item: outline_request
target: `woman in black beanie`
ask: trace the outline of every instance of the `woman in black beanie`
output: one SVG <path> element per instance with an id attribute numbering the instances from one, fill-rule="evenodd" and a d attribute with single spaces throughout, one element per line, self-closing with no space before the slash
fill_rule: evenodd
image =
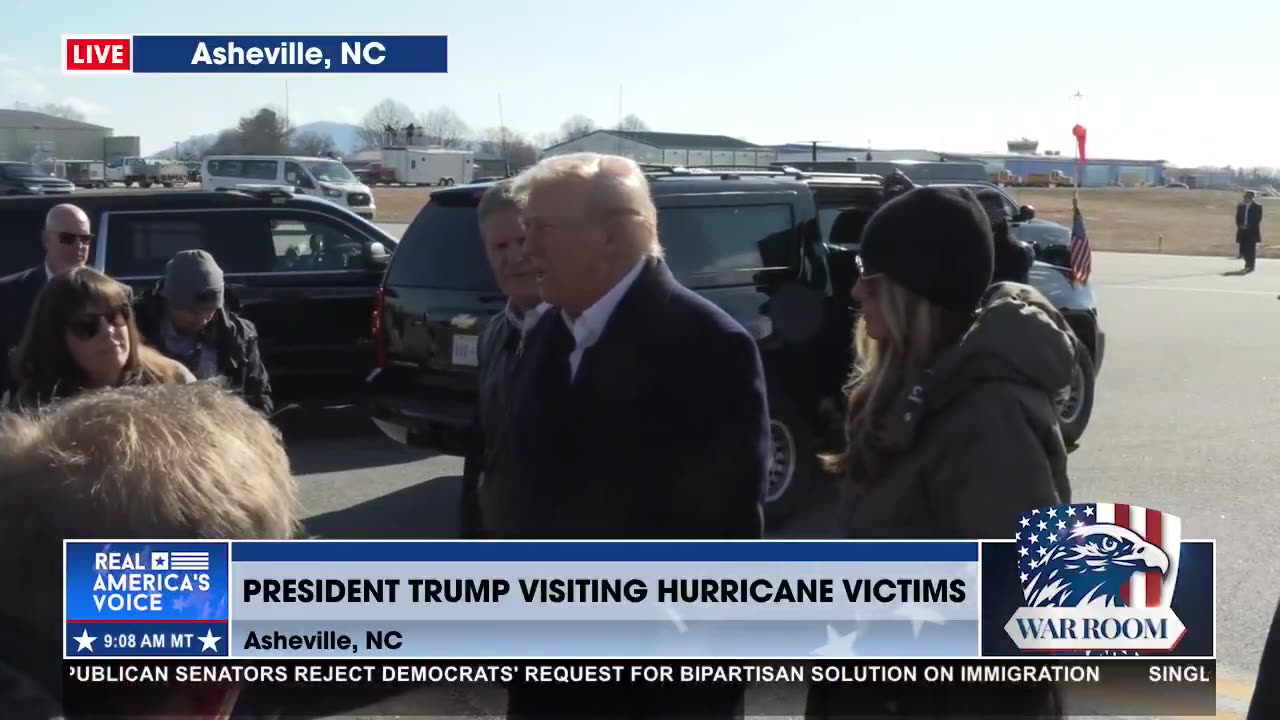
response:
<path id="1" fill-rule="evenodd" d="M 863 307 L 855 331 L 856 368 L 849 388 L 845 452 L 825 459 L 848 495 L 842 530 L 847 537 L 861 539 L 974 539 L 1011 537 L 1023 512 L 1070 502 L 1065 447 L 1058 427 L 1055 393 L 1070 383 L 1079 346 L 1061 315 L 1033 287 L 1012 283 L 991 284 L 994 252 L 991 224 L 981 204 L 967 188 L 924 188 L 913 189 L 883 205 L 864 227 L 859 253 L 861 275 L 852 293 Z M 957 717 L 993 715 L 979 686 L 890 684 L 812 685 L 805 715 L 810 718 L 869 717 Z M 1027 686 L 998 693 L 1005 710 L 1031 717 L 1059 717 L 1055 694 L 1050 686 Z"/>

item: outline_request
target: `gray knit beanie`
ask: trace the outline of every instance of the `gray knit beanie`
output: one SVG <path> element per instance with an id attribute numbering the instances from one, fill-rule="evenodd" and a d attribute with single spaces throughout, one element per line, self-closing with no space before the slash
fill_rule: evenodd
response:
<path id="1" fill-rule="evenodd" d="M 223 307 L 224 287 L 223 272 L 214 259 L 207 251 L 197 249 L 181 251 L 174 255 L 167 265 L 164 283 L 162 290 L 164 296 L 171 306 L 180 309 L 215 306 L 219 308 Z"/>

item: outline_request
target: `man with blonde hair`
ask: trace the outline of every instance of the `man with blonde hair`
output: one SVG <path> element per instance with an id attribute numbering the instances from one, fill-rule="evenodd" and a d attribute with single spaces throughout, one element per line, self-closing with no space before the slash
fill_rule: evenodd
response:
<path id="1" fill-rule="evenodd" d="M 516 194 L 522 199 L 527 254 L 538 275 L 542 298 L 559 309 L 546 313 L 526 339 L 525 355 L 511 390 L 515 476 L 503 492 L 501 522 L 494 530 L 499 538 L 597 539 L 754 539 L 763 536 L 762 496 L 770 460 L 770 436 L 764 375 L 757 345 L 745 329 L 718 307 L 678 283 L 662 258 L 656 211 L 645 175 L 634 161 L 621 157 L 585 153 L 547 158 L 516 179 Z M 698 690 L 627 687 L 552 689 L 516 686 L 509 691 L 510 716 L 573 711 L 607 701 L 608 707 L 625 707 L 634 716 L 665 716 L 694 709 L 702 717 L 734 717 L 741 712 L 742 687 L 729 686 Z"/>
<path id="2" fill-rule="evenodd" d="M 0 707 L 11 709 L 18 701 L 6 694 L 6 679 L 17 678 L 43 691 L 47 699 L 58 697 L 61 676 L 62 540 L 79 538 L 250 539 L 289 539 L 298 531 L 296 486 L 278 433 L 264 417 L 216 383 L 131 387 L 83 394 L 35 415 L 6 415 L 0 418 L 0 548 L 0 585 L 10 590 L 0 594 Z M 238 686 L 192 685 L 161 690 L 112 685 L 105 696 L 64 699 L 68 717 L 83 709 L 125 717 L 228 718 L 239 692 Z"/>

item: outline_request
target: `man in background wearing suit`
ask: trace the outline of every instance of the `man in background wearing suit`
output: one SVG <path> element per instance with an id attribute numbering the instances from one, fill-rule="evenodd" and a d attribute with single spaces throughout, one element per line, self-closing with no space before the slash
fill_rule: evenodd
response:
<path id="1" fill-rule="evenodd" d="M 90 230 L 90 220 L 82 209 L 72 204 L 58 204 L 48 211 L 42 233 L 45 260 L 42 265 L 0 279 L 0 340 L 0 347 L 5 363 L 2 383 L 6 388 L 10 382 L 7 359 L 12 348 L 20 341 L 36 297 L 48 279 L 64 271 L 85 265 L 94 237 Z"/>
<path id="2" fill-rule="evenodd" d="M 1257 246 L 1261 240 L 1261 233 L 1260 228 L 1263 216 L 1263 207 L 1255 201 L 1255 194 L 1252 190 L 1244 193 L 1243 201 L 1237 205 L 1235 217 L 1237 229 L 1236 240 L 1240 249 L 1240 255 L 1245 261 L 1244 272 L 1253 272 L 1255 268 Z"/>
<path id="3" fill-rule="evenodd" d="M 517 193 L 523 200 L 526 250 L 537 272 L 542 298 L 558 309 L 547 312 L 527 338 L 525 354 L 511 389 L 515 479 L 502 499 L 507 511 L 495 534 L 501 538 L 599 539 L 758 539 L 763 534 L 762 497 L 771 455 L 765 381 L 757 345 L 745 329 L 715 305 L 677 283 L 664 260 L 657 232 L 657 213 L 644 175 L 634 160 L 586 153 L 548 158 L 516 179 Z M 629 717 L 741 717 L 742 687 L 735 684 L 702 689 L 656 688 L 609 684 L 545 690 L 514 686 L 509 693 L 509 718 L 548 713 L 569 716 L 586 707 L 617 708 Z"/>
<path id="4" fill-rule="evenodd" d="M 541 302 L 535 275 L 524 253 L 524 231 L 510 180 L 493 185 L 479 201 L 477 214 L 487 259 L 500 289 L 509 301 L 503 311 L 491 319 L 478 340 L 478 411 L 473 430 L 474 442 L 464 464 L 462 502 L 461 535 L 466 538 L 486 537 L 491 532 L 487 528 L 499 524 L 492 498 L 500 493 L 503 480 L 511 474 L 508 469 L 512 444 L 506 439 L 508 428 L 507 398 L 512 373 L 521 353 L 525 336 L 549 306 Z"/>

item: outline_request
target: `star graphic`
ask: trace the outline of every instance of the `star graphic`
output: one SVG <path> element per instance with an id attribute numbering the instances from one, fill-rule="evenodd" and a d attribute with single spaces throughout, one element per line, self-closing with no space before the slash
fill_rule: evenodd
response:
<path id="1" fill-rule="evenodd" d="M 1065 531 L 1066 527 L 1066 522 L 1064 521 L 1060 521 L 1057 523 L 1057 527 L 1059 531 Z"/>
<path id="2" fill-rule="evenodd" d="M 201 652 L 208 650 L 212 650 L 217 653 L 217 645 L 221 638 L 213 635 L 211 628 L 210 628 L 205 635 L 197 638 L 202 644 L 202 648 Z"/>
<path id="3" fill-rule="evenodd" d="M 1015 538 L 1014 536 L 1015 541 L 1020 541 L 1021 537 L 1021 533 L 1019 532 L 1015 534 Z"/>
<path id="4" fill-rule="evenodd" d="M 1020 582 L 1025 583 L 1027 580 L 1029 576 L 1026 572 L 1020 574 Z"/>
<path id="5" fill-rule="evenodd" d="M 946 621 L 938 611 L 930 606 L 919 604 L 905 604 L 893 613 L 897 616 L 906 618 L 911 621 L 914 638 L 918 638 L 924 623 L 943 625 Z"/>
<path id="6" fill-rule="evenodd" d="M 1025 528 L 1029 526 L 1029 519 L 1025 517 L 1024 517 L 1020 519 L 1020 523 L 1021 527 Z"/>
<path id="7" fill-rule="evenodd" d="M 1084 527 L 1084 523 L 1080 521 L 1077 521 L 1073 527 L 1074 530 L 1077 530 L 1083 527 Z"/>
<path id="8" fill-rule="evenodd" d="M 1057 509 L 1055 508 L 1051 508 L 1047 513 L 1050 518 L 1056 518 L 1057 516 Z"/>
<path id="9" fill-rule="evenodd" d="M 78 645 L 77 652 L 85 650 L 92 652 L 93 650 L 93 644 L 96 639 L 96 636 L 90 636 L 85 628 L 80 636 L 74 637 Z"/>
<path id="10" fill-rule="evenodd" d="M 844 635 L 839 634 L 829 623 L 826 627 L 827 640 L 824 645 L 812 651 L 811 654 L 827 657 L 849 657 L 855 655 L 853 646 L 858 633 L 854 631 Z"/>
<path id="11" fill-rule="evenodd" d="M 1034 534 L 1032 534 L 1029 538 L 1029 542 L 1033 544 L 1037 544 L 1039 541 L 1038 536 Z"/>
<path id="12" fill-rule="evenodd" d="M 1039 530 L 1044 531 L 1048 529 L 1048 524 L 1044 521 L 1040 521 L 1037 525 Z"/>
<path id="13" fill-rule="evenodd" d="M 1067 512 L 1067 516 L 1070 517 L 1074 517 L 1076 513 L 1076 509 L 1072 506 L 1073 507 L 1068 507 Z"/>
<path id="14" fill-rule="evenodd" d="M 1089 517 L 1093 517 L 1094 513 L 1094 507 L 1090 506 L 1085 508 L 1085 515 Z"/>
<path id="15" fill-rule="evenodd" d="M 1050 552 L 1046 547 L 1040 547 L 1037 551 L 1042 559 Z"/>
<path id="16" fill-rule="evenodd" d="M 1019 553 L 1020 557 L 1025 557 L 1027 556 L 1029 551 L 1027 547 L 1020 547 L 1019 549 Z"/>
<path id="17" fill-rule="evenodd" d="M 1040 514 L 1040 510 L 1039 509 L 1035 509 L 1032 511 L 1032 515 L 1038 515 Z"/>

